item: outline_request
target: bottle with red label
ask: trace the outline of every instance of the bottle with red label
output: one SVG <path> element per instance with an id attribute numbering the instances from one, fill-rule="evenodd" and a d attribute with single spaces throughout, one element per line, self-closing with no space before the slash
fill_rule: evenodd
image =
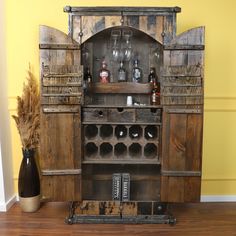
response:
<path id="1" fill-rule="evenodd" d="M 102 62 L 101 68 L 99 74 L 99 78 L 101 83 L 109 83 L 110 81 L 110 72 L 107 68 L 107 64 L 104 59 Z"/>

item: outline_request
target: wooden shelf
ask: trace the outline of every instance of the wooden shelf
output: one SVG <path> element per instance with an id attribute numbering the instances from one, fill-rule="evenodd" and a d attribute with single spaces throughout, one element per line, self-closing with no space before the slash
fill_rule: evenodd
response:
<path id="1" fill-rule="evenodd" d="M 160 174 L 157 173 L 156 175 L 139 174 L 132 174 L 130 175 L 131 179 L 131 181 L 159 181 L 160 179 Z M 91 174 L 87 175 L 83 175 L 83 178 L 86 180 L 90 180 L 107 181 L 112 180 L 112 174 L 96 174 L 90 175 Z"/>
<path id="2" fill-rule="evenodd" d="M 148 83 L 143 83 L 125 82 L 121 82 L 119 83 L 92 83 L 88 90 L 92 93 L 97 93 L 106 94 L 106 93 L 113 94 L 111 93 L 120 94 L 148 94 L 150 93 L 152 89 L 152 85 Z"/>
<path id="3" fill-rule="evenodd" d="M 156 159 L 154 160 L 123 160 L 125 159 L 119 160 L 110 159 L 108 160 L 84 160 L 83 159 L 82 164 L 130 164 L 134 165 L 141 164 L 151 164 L 160 165 L 160 161 Z"/>
<path id="4" fill-rule="evenodd" d="M 162 108 L 162 105 L 137 105 L 127 106 L 126 104 L 124 105 L 101 105 L 91 104 L 87 104 L 82 106 L 84 107 L 82 108 L 117 108 L 132 109 L 130 108 L 135 109 L 148 109 L 146 108 L 154 109 L 158 109 Z"/>

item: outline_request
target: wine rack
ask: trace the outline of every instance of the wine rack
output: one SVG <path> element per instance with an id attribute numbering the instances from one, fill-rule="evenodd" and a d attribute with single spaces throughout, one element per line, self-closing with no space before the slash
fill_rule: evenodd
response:
<path id="1" fill-rule="evenodd" d="M 85 141 L 84 150 L 84 163 L 91 161 L 92 162 L 115 161 L 119 162 L 124 162 L 126 161 L 136 163 L 141 162 L 145 162 L 149 163 L 151 161 L 157 163 L 159 162 L 159 151 L 160 129 L 160 125 L 136 124 L 125 125 L 117 124 L 85 124 L 83 125 Z"/>

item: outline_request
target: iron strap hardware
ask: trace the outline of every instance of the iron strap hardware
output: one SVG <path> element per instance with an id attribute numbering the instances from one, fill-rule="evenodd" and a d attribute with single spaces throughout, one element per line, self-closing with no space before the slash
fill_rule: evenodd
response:
<path id="1" fill-rule="evenodd" d="M 200 178 L 201 174 L 201 171 L 172 171 L 162 170 L 161 173 L 163 176 L 175 176 L 179 177 L 186 176 L 199 176 Z"/>
<path id="2" fill-rule="evenodd" d="M 49 49 L 53 50 L 51 49 L 58 50 L 80 50 L 80 45 L 74 44 L 39 44 L 39 49 Z"/>
<path id="3" fill-rule="evenodd" d="M 42 170 L 42 172 L 41 172 L 43 176 L 47 176 L 60 175 L 76 175 L 81 174 L 82 170 L 80 169 L 64 169 L 62 170 Z"/>

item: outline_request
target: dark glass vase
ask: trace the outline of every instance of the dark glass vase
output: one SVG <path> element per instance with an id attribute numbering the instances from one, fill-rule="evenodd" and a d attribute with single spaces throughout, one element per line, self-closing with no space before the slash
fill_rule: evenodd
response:
<path id="1" fill-rule="evenodd" d="M 21 164 L 19 173 L 18 186 L 18 191 L 20 200 L 20 204 L 23 211 L 28 212 L 32 212 L 36 211 L 39 207 L 40 201 L 40 181 L 39 174 L 35 159 L 35 150 L 33 149 L 22 149 L 23 154 L 23 158 Z"/>

